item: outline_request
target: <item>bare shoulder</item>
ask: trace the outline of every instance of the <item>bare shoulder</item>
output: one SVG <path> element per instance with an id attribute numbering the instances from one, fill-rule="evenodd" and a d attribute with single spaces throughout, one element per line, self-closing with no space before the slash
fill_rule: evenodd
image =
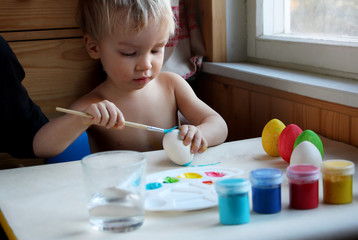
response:
<path id="1" fill-rule="evenodd" d="M 186 80 L 179 75 L 173 72 L 161 72 L 158 77 L 159 82 L 161 82 L 161 84 L 167 84 L 173 87 L 177 86 L 178 85 L 187 84 Z"/>
<path id="2" fill-rule="evenodd" d="M 90 92 L 84 95 L 71 104 L 71 109 L 79 110 L 83 110 L 85 108 L 89 105 L 96 102 L 103 100 L 101 96 L 96 89 L 95 89 Z"/>
<path id="3" fill-rule="evenodd" d="M 177 78 L 177 77 L 181 78 L 181 76 L 176 73 L 167 71 L 162 71 L 164 72 L 160 72 L 159 76 L 169 77 L 173 78 Z"/>

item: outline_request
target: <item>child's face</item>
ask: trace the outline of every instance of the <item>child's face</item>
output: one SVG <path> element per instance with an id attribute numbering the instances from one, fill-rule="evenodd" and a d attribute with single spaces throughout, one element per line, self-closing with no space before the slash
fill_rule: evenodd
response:
<path id="1" fill-rule="evenodd" d="M 128 32 L 124 33 L 120 30 L 104 38 L 98 45 L 98 56 L 102 63 L 104 69 L 107 74 L 107 80 L 113 82 L 116 86 L 129 91 L 143 88 L 147 83 L 155 78 L 159 73 L 163 63 L 164 53 L 164 49 L 169 37 L 169 33 L 167 28 L 163 26 L 151 26 L 155 24 L 151 24 L 139 32 Z"/>

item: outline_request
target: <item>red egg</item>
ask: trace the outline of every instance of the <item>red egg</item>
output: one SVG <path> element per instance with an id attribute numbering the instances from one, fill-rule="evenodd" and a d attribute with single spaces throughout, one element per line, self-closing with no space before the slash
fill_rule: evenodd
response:
<path id="1" fill-rule="evenodd" d="M 280 135 L 278 144 L 278 148 L 280 155 L 286 162 L 290 163 L 290 160 L 294 145 L 296 138 L 302 133 L 302 129 L 296 125 L 295 124 L 291 124 L 285 127 Z"/>

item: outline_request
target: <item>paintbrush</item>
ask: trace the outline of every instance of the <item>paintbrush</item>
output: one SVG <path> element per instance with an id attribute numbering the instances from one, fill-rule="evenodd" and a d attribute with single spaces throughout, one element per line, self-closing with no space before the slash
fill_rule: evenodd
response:
<path id="1" fill-rule="evenodd" d="M 127 121 L 125 121 L 125 126 L 131 127 L 134 128 L 146 130 L 150 131 L 161 132 L 166 134 L 177 128 L 177 126 L 174 127 L 169 129 L 165 129 L 147 125 L 133 122 Z M 88 118 L 93 118 L 93 116 L 87 113 L 79 111 L 69 109 L 58 107 L 56 107 L 56 111 L 57 111 L 69 114 L 80 116 Z"/>

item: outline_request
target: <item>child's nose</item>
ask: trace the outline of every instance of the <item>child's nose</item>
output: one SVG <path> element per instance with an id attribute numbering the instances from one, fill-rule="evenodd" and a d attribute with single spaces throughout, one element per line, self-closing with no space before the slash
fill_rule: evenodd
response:
<path id="1" fill-rule="evenodd" d="M 137 63 L 136 70 L 140 71 L 144 71 L 148 70 L 152 68 L 151 59 L 149 55 L 145 55 L 141 57 Z"/>

